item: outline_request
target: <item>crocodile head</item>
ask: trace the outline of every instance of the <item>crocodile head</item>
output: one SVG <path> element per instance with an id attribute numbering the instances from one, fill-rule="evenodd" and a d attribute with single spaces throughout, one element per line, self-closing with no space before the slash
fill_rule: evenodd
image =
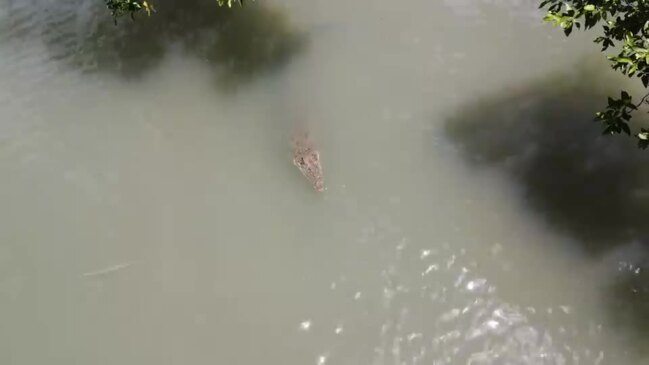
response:
<path id="1" fill-rule="evenodd" d="M 297 130 L 293 136 L 293 162 L 298 168 L 302 174 L 312 185 L 317 192 L 323 192 L 325 189 L 323 171 L 320 159 L 319 152 L 315 147 L 307 132 L 303 130 Z"/>

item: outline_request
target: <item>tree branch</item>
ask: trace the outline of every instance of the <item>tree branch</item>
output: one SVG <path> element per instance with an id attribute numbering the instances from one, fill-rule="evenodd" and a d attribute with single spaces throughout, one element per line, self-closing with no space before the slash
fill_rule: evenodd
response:
<path id="1" fill-rule="evenodd" d="M 645 94 L 638 104 L 637 103 L 636 107 L 640 107 L 643 103 L 647 103 L 648 102 L 647 98 L 649 97 L 649 92 L 646 94 Z"/>

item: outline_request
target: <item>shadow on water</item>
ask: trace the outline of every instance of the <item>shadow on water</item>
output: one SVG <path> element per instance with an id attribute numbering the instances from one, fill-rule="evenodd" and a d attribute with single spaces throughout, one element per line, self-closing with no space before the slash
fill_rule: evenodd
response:
<path id="1" fill-rule="evenodd" d="M 203 0 L 155 0 L 157 13 L 149 17 L 144 14 L 137 14 L 134 20 L 127 17 L 121 18 L 116 26 L 102 1 L 64 0 L 45 5 L 47 16 L 42 25 L 41 35 L 52 56 L 86 72 L 110 72 L 129 79 L 140 77 L 160 63 L 172 45 L 179 46 L 183 52 L 205 61 L 213 66 L 221 86 L 234 86 L 259 74 L 272 71 L 287 63 L 305 44 L 305 36 L 293 28 L 284 14 L 259 2 L 248 2 L 242 7 L 218 7 L 215 1 Z"/>
<path id="2" fill-rule="evenodd" d="M 446 131 L 471 163 L 499 168 L 521 185 L 526 203 L 548 223 L 581 242 L 585 250 L 593 254 L 602 253 L 613 246 L 635 240 L 649 239 L 649 225 L 646 220 L 649 213 L 649 172 L 645 167 L 649 161 L 649 152 L 637 150 L 632 139 L 619 136 L 602 136 L 600 126 L 593 122 L 594 112 L 600 109 L 609 92 L 597 85 L 592 76 L 586 72 L 574 77 L 560 75 L 553 79 L 527 85 L 522 88 L 476 102 L 464 108 L 447 121 Z"/>
<path id="3" fill-rule="evenodd" d="M 594 67 L 572 75 L 559 75 L 465 105 L 445 125 L 447 135 L 459 148 L 463 156 L 474 165 L 499 169 L 520 186 L 527 206 L 551 226 L 574 238 L 583 250 L 594 258 L 604 257 L 613 251 L 620 250 L 631 242 L 637 242 L 641 252 L 649 251 L 649 169 L 649 152 L 637 149 L 633 140 L 622 136 L 601 136 L 601 126 L 593 121 L 594 112 L 601 109 L 607 95 L 620 92 L 610 80 L 602 80 L 600 71 Z M 617 271 L 603 293 L 603 299 L 611 314 L 609 319 L 614 327 L 624 328 L 646 340 L 649 334 L 649 276 L 641 267 L 649 270 L 649 260 L 627 252 L 625 256 L 632 256 L 636 266 L 631 273 Z"/>

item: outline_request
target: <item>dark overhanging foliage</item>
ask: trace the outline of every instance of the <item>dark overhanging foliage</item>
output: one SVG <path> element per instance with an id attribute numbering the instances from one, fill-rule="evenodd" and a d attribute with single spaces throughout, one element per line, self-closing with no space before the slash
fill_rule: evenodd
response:
<path id="1" fill-rule="evenodd" d="M 605 52 L 610 49 L 617 49 L 617 54 L 611 54 L 607 56 L 613 69 L 629 77 L 638 77 L 646 89 L 649 85 L 649 2 L 641 0 L 543 0 L 539 7 L 548 9 L 544 20 L 562 28 L 566 36 L 570 35 L 575 28 L 588 30 L 600 25 L 601 34 L 595 38 L 594 42 L 602 46 L 601 51 Z M 603 134 L 620 134 L 633 135 L 637 140 L 638 146 L 643 149 L 649 148 L 649 129 L 641 128 L 633 131 L 629 124 L 632 115 L 644 105 L 649 104 L 649 92 L 640 98 L 637 103 L 627 91 L 621 90 L 619 98 L 613 97 L 608 97 L 608 103 L 605 109 L 595 114 L 595 120 L 603 125 Z"/>

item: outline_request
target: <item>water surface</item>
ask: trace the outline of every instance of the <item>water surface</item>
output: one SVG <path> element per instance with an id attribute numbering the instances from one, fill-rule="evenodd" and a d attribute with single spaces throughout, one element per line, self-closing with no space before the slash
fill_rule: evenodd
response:
<path id="1" fill-rule="evenodd" d="M 539 13 L 527 2 L 333 1 L 278 1 L 267 4 L 284 12 L 294 29 L 309 36 L 308 44 L 286 57 L 281 68 L 270 67 L 242 82 L 234 92 L 221 89 L 214 74 L 226 66 L 188 51 L 174 39 L 157 62 L 135 77 L 101 69 L 97 63 L 71 63 L 78 41 L 84 23 L 102 23 L 87 1 L 74 18 L 80 33 L 51 33 L 71 17 L 69 1 L 59 12 L 39 12 L 40 2 L 3 1 L 0 12 L 7 30 L 0 46 L 0 319 L 0 359 L 3 364 L 433 364 L 639 364 L 623 330 L 612 329 L 601 289 L 613 270 L 605 256 L 591 257 L 576 247 L 575 238 L 550 226 L 526 203 L 520 184 L 495 170 L 477 169 L 466 161 L 444 131 L 446 120 L 476 99 L 504 90 L 522 88 L 533 80 L 569 67 L 593 50 L 588 38 L 577 35 L 569 40 L 539 22 Z M 288 134 L 294 121 L 308 121 L 320 147 L 329 190 L 317 196 L 291 164 Z"/>

